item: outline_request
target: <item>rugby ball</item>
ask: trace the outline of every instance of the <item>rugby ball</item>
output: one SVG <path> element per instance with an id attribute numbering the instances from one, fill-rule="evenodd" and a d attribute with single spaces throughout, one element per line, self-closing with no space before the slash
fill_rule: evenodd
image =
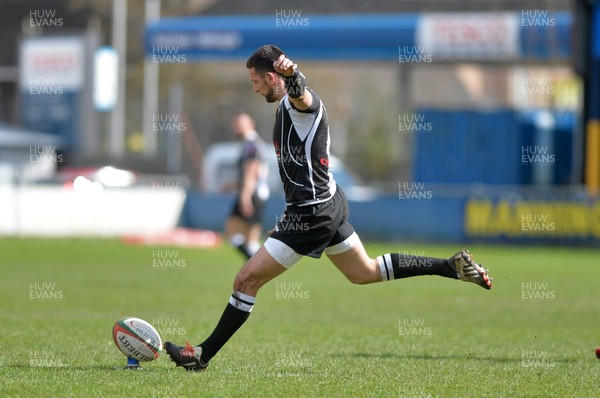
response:
<path id="1" fill-rule="evenodd" d="M 125 355 L 130 358 L 134 358 L 140 362 L 149 362 L 159 357 L 162 346 L 161 337 L 153 326 L 147 322 L 141 319 L 132 317 L 127 317 L 119 320 L 114 324 L 112 332 L 113 338 L 119 350 Z"/>

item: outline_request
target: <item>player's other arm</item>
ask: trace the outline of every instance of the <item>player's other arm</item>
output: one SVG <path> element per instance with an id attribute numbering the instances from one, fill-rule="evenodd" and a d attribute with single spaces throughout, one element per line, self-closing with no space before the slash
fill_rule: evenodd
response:
<path id="1" fill-rule="evenodd" d="M 299 71 L 297 65 L 283 54 L 273 63 L 275 71 L 284 77 L 286 88 L 288 92 L 288 98 L 295 108 L 301 111 L 304 111 L 310 108 L 313 103 L 313 97 L 310 91 L 306 90 L 304 76 Z"/>
<path id="2" fill-rule="evenodd" d="M 257 183 L 259 177 L 260 163 L 260 159 L 250 159 L 244 163 L 244 175 L 240 192 L 240 200 L 241 210 L 244 216 L 251 217 L 254 213 L 254 207 L 252 201 L 252 197 L 256 189 Z"/>

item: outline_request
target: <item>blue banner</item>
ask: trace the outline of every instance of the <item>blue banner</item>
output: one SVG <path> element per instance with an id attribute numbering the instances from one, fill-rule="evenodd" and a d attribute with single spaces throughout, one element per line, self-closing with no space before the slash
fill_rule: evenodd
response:
<path id="1" fill-rule="evenodd" d="M 559 59 L 568 60 L 572 52 L 570 43 L 571 37 L 572 15 L 568 12 L 555 12 L 539 11 L 535 14 L 519 12 L 507 13 L 372 14 L 340 15 L 304 15 L 301 10 L 276 10 L 272 15 L 244 16 L 213 16 L 166 18 L 147 25 L 145 35 L 145 55 L 157 62 L 181 62 L 181 57 L 195 61 L 213 61 L 246 59 L 254 50 L 265 44 L 274 44 L 298 58 L 321 60 L 366 60 L 395 61 L 404 55 L 416 53 L 422 57 L 433 54 L 440 60 L 459 54 L 464 59 L 480 59 L 513 60 L 521 58 L 538 59 Z M 445 48 L 448 54 L 442 53 Z"/>
<path id="2" fill-rule="evenodd" d="M 398 59 L 398 46 L 414 45 L 414 30 L 417 19 L 416 14 L 376 15 L 337 15 L 333 16 L 313 15 L 304 15 L 298 10 L 283 10 L 272 15 L 250 16 L 226 16 L 167 18 L 147 26 L 145 41 L 146 55 L 159 62 L 168 55 L 174 57 L 185 55 L 189 58 L 198 61 L 216 61 L 226 59 L 245 59 L 259 47 L 265 44 L 275 44 L 298 58 L 328 60 L 350 59 L 393 60 Z"/>

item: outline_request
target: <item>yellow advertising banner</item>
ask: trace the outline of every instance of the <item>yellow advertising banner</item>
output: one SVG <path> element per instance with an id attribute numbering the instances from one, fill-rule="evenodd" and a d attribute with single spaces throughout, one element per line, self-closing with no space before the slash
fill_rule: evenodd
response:
<path id="1" fill-rule="evenodd" d="M 471 199 L 466 202 L 464 223 L 466 236 L 477 237 L 538 238 L 551 238 L 600 239 L 600 201 L 590 202 L 560 201 L 514 201 L 502 200 L 496 201 L 475 199 Z"/>

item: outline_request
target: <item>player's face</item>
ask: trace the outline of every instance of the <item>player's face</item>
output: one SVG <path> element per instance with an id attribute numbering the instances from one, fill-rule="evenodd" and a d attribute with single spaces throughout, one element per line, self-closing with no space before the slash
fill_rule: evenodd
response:
<path id="1" fill-rule="evenodd" d="M 271 84 L 269 84 L 268 78 L 269 73 L 265 74 L 265 76 L 262 76 L 257 73 L 254 68 L 249 68 L 249 74 L 253 87 L 253 91 L 258 93 L 264 96 L 267 102 L 271 103 L 277 101 L 275 94 L 275 90 Z"/>
<path id="2" fill-rule="evenodd" d="M 254 131 L 255 126 L 252 119 L 246 114 L 240 114 L 235 117 L 232 122 L 232 130 L 236 138 L 240 139 L 244 139 L 249 131 Z"/>
<path id="3" fill-rule="evenodd" d="M 237 117 L 233 120 L 232 125 L 232 130 L 236 138 L 241 139 L 243 138 L 243 127 L 239 117 Z"/>

